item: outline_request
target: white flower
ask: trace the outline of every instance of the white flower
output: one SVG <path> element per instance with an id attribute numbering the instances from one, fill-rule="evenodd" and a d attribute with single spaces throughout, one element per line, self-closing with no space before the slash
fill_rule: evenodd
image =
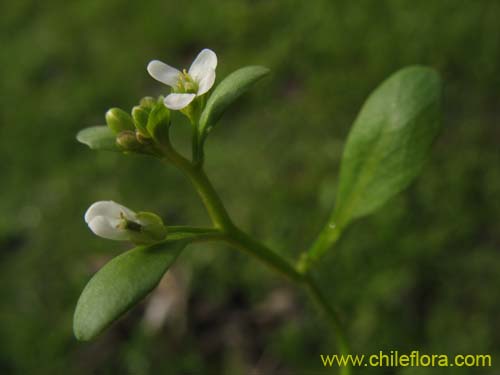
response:
<path id="1" fill-rule="evenodd" d="M 217 56 L 211 49 L 203 49 L 194 60 L 187 73 L 185 69 L 182 72 L 158 60 L 153 60 L 148 64 L 147 69 L 150 75 L 158 81 L 172 87 L 173 92 L 165 98 L 164 103 L 167 108 L 174 110 L 181 110 L 190 104 L 196 97 L 204 94 L 210 90 L 215 81 L 215 71 L 217 64 Z"/>
<path id="2" fill-rule="evenodd" d="M 128 240 L 130 236 L 128 229 L 126 229 L 127 224 L 134 223 L 141 225 L 136 217 L 136 213 L 129 209 L 113 201 L 99 201 L 91 205 L 85 213 L 85 220 L 89 227 L 95 234 L 104 238 L 115 240 Z"/>

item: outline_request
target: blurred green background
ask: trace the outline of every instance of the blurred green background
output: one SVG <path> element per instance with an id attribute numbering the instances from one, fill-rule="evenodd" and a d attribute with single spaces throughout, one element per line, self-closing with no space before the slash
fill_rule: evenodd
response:
<path id="1" fill-rule="evenodd" d="M 87 280 L 104 262 L 128 247 L 93 236 L 82 219 L 86 208 L 94 201 L 111 199 L 138 210 L 158 211 L 169 224 L 206 225 L 209 219 L 187 181 L 178 172 L 151 159 L 93 152 L 74 140 L 79 128 L 103 123 L 108 107 L 131 108 L 141 96 L 166 94 L 168 89 L 149 77 L 144 66 L 155 57 L 178 67 L 187 67 L 202 47 L 212 48 L 219 55 L 218 80 L 243 65 L 260 64 L 270 67 L 273 73 L 230 109 L 207 143 L 207 170 L 237 224 L 292 259 L 313 240 L 333 206 L 341 150 L 350 126 L 367 95 L 392 72 L 408 64 L 425 64 L 438 69 L 445 83 L 444 126 L 421 176 L 411 187 L 384 206 L 378 213 L 353 224 L 317 272 L 329 297 L 336 301 L 357 354 L 391 350 L 437 353 L 492 353 L 494 366 L 500 355 L 500 151 L 500 2 L 448 0 L 268 1 L 56 1 L 40 2 L 21 0 L 2 4 L 0 21 L 0 173 L 0 374 L 285 374 L 328 373 L 321 365 L 319 353 L 335 353 L 334 338 L 305 295 L 255 261 L 223 246 L 190 246 L 157 291 L 93 343 L 78 343 L 71 334 L 72 314 L 78 297 Z M 455 374 L 456 369 L 372 369 L 373 374 Z M 179 115 L 173 132 L 181 149 L 188 135 L 186 123 Z M 495 367 L 488 369 L 467 369 L 464 373 L 497 374 Z"/>

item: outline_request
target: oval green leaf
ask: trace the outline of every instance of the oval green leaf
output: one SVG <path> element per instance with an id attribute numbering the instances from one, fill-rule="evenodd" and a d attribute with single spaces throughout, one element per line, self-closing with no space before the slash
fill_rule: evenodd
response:
<path id="1" fill-rule="evenodd" d="M 335 207 L 330 226 L 344 227 L 350 221 L 368 214 L 380 207 L 390 198 L 408 186 L 419 173 L 427 155 L 440 127 L 441 82 L 437 72 L 427 67 L 413 66 L 402 69 L 391 76 L 376 89 L 369 97 L 362 108 L 353 126 L 344 149 L 341 165 L 339 186 Z"/>
<path id="2" fill-rule="evenodd" d="M 169 241 L 154 245 L 137 247 L 113 259 L 98 271 L 87 284 L 78 301 L 75 312 L 73 328 L 75 336 L 78 340 L 86 341 L 94 338 L 110 325 L 114 321 L 137 303 L 155 287 L 181 251 L 186 246 L 187 241 Z"/>
<path id="3" fill-rule="evenodd" d="M 203 136 L 209 129 L 215 125 L 229 105 L 242 95 L 246 91 L 257 81 L 269 73 L 269 69 L 262 66 L 248 66 L 237 70 L 225 78 L 215 89 L 208 100 L 205 108 L 200 117 L 200 131 Z"/>
<path id="4" fill-rule="evenodd" d="M 116 151 L 117 152 L 122 151 L 116 143 L 116 135 L 111 129 L 106 126 L 94 126 L 82 130 L 77 134 L 76 139 L 81 143 L 86 145 L 90 148 L 94 150 Z"/>

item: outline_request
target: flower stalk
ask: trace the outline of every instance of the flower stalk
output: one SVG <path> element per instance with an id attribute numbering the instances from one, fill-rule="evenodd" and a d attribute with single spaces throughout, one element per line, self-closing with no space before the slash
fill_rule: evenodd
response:
<path id="1" fill-rule="evenodd" d="M 167 163 L 172 164 L 182 172 L 190 181 L 204 205 L 213 225 L 213 229 L 207 229 L 188 227 L 169 227 L 169 234 L 173 230 L 184 234 L 191 233 L 193 241 L 221 241 L 256 258 L 270 268 L 286 277 L 289 281 L 304 288 L 315 302 L 318 307 L 327 317 L 335 333 L 339 350 L 343 354 L 348 354 L 348 344 L 339 319 L 336 312 L 318 286 L 316 282 L 309 272 L 309 262 L 306 267 L 301 267 L 301 262 L 296 266 L 280 255 L 244 232 L 234 224 L 217 192 L 207 176 L 203 168 L 203 142 L 200 142 L 199 125 L 200 115 L 205 102 L 204 94 L 211 88 L 215 79 L 215 68 L 217 64 L 217 58 L 212 51 L 205 49 L 200 53 L 191 66 L 188 72 L 178 70 L 156 60 L 152 61 L 148 66 L 148 71 L 153 78 L 172 87 L 173 92 L 165 98 L 164 105 L 172 110 L 179 110 L 188 117 L 193 127 L 192 144 L 192 162 L 176 151 L 168 140 L 159 146 L 164 152 L 162 160 Z M 344 367 L 339 371 L 343 375 L 348 375 L 350 371 L 349 367 Z"/>
<path id="2" fill-rule="evenodd" d="M 91 206 L 84 217 L 93 232 L 102 237 L 115 240 L 128 240 L 138 244 L 163 244 L 177 240 L 184 243 L 214 241 L 222 242 L 257 259 L 295 284 L 305 289 L 321 311 L 325 314 L 334 331 L 340 353 L 348 355 L 348 343 L 337 313 L 309 271 L 311 266 L 338 237 L 341 233 L 327 228 L 309 253 L 305 253 L 296 265 L 243 231 L 234 224 L 220 197 L 203 169 L 203 148 L 205 138 L 230 103 L 242 94 L 246 88 L 268 73 L 268 69 L 256 66 L 243 68 L 235 72 L 218 86 L 207 101 L 206 94 L 214 86 L 217 57 L 213 51 L 205 49 L 199 53 L 188 70 L 179 70 L 157 60 L 150 61 L 146 69 L 153 78 L 171 87 L 171 93 L 164 98 L 154 99 L 150 97 L 143 98 L 130 114 L 118 108 L 110 109 L 106 115 L 107 128 L 91 129 L 79 137 L 81 141 L 92 146 L 118 150 L 127 153 L 140 153 L 154 156 L 180 170 L 190 181 L 202 202 L 214 227 L 166 226 L 158 215 L 148 212 L 135 212 L 112 201 L 98 202 Z M 171 121 L 170 110 L 178 110 L 188 118 L 192 126 L 192 159 L 187 159 L 172 146 L 169 133 Z M 134 252 L 130 259 L 149 256 L 147 249 L 142 248 Z M 350 375 L 350 367 L 342 367 L 339 374 Z M 91 330 L 92 335 L 103 327 L 99 324 L 96 330 Z M 158 278 L 165 272 L 165 268 L 161 268 Z M 160 260 L 170 262 L 175 257 Z"/>
<path id="3" fill-rule="evenodd" d="M 186 175 L 194 187 L 205 207 L 214 227 L 210 229 L 187 227 L 175 227 L 176 231 L 182 232 L 184 231 L 194 233 L 197 240 L 202 241 L 222 241 L 233 247 L 254 257 L 272 269 L 285 277 L 291 282 L 304 288 L 309 294 L 318 307 L 327 318 L 334 331 L 338 348 L 341 354 L 349 354 L 349 348 L 348 341 L 337 313 L 319 287 L 309 272 L 305 272 L 292 264 L 286 259 L 244 232 L 235 225 L 229 215 L 223 203 L 202 167 L 196 166 L 175 151 L 170 153 L 164 160 L 173 164 Z M 341 375 L 350 375 L 350 367 L 343 367 L 339 370 Z M 207 234 L 210 236 L 203 238 L 199 237 Z M 169 227 L 169 233 L 175 228 Z"/>

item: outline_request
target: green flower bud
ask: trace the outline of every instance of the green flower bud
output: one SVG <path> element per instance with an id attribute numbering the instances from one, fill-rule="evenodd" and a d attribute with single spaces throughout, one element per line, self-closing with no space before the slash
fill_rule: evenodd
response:
<path id="1" fill-rule="evenodd" d="M 106 122 L 108 126 L 111 130 L 117 134 L 123 131 L 127 131 L 127 130 L 131 131 L 135 128 L 133 120 L 129 114 L 119 108 L 111 108 L 106 112 L 105 116 Z"/>
<path id="2" fill-rule="evenodd" d="M 132 110 L 132 115 L 135 126 L 140 133 L 145 137 L 149 137 L 149 135 L 147 131 L 147 126 L 149 114 L 149 110 L 146 109 L 140 106 L 135 106 Z"/>
<path id="3" fill-rule="evenodd" d="M 147 96 L 142 98 L 139 103 L 140 107 L 144 108 L 145 109 L 149 109 L 151 110 L 156 105 L 157 101 L 152 97 Z"/>
<path id="4" fill-rule="evenodd" d="M 169 109 L 164 106 L 163 102 L 158 102 L 155 106 L 150 113 L 148 118 L 147 129 L 148 133 L 152 136 L 155 141 L 159 143 L 163 143 L 168 142 L 168 134 L 170 123 L 170 113 Z"/>
<path id="5" fill-rule="evenodd" d="M 141 233 L 143 238 L 147 238 L 151 241 L 157 241 L 165 239 L 167 232 L 167 228 L 164 224 L 161 218 L 157 215 L 153 213 L 149 212 L 139 212 L 136 216 L 138 220 L 142 224 Z"/>
<path id="6" fill-rule="evenodd" d="M 167 233 L 167 229 L 158 215 L 150 212 L 142 212 L 136 213 L 132 210 L 124 206 L 112 201 L 99 201 L 91 205 L 85 214 L 85 220 L 91 229 L 95 234 L 104 238 L 115 240 L 129 240 L 138 244 L 151 244 L 165 239 Z"/>
<path id="7" fill-rule="evenodd" d="M 140 144 L 147 146 L 153 146 L 154 144 L 154 143 L 153 139 L 148 136 L 145 136 L 138 132 L 136 132 L 136 137 Z"/>

